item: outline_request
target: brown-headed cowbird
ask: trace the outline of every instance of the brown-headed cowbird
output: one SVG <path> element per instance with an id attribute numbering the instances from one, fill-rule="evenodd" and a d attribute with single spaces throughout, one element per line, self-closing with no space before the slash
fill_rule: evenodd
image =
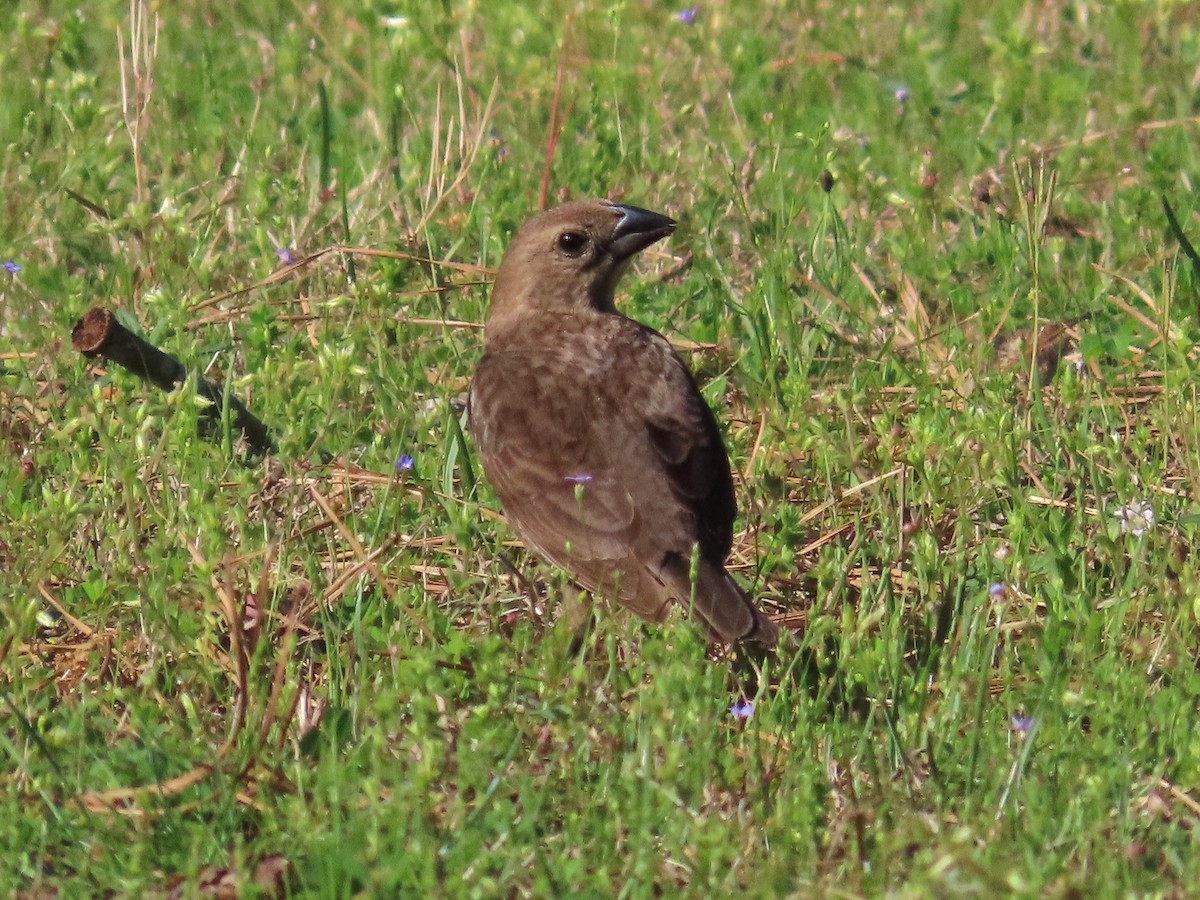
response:
<path id="1" fill-rule="evenodd" d="M 603 201 L 575 201 L 531 218 L 512 238 L 495 281 L 485 329 L 485 351 L 469 390 L 469 421 L 482 466 L 509 520 L 530 549 L 567 571 L 579 585 L 596 595 L 613 599 L 648 620 L 662 621 L 672 600 L 694 610 L 716 637 L 727 642 L 750 640 L 774 645 L 778 630 L 725 570 L 736 509 L 730 465 L 717 424 L 688 370 L 662 335 L 616 311 L 613 290 L 633 255 L 674 231 L 674 220 L 640 208 Z"/>

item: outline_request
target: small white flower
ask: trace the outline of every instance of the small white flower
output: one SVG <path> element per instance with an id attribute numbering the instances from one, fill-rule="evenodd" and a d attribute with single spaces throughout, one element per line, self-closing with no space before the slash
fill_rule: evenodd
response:
<path id="1" fill-rule="evenodd" d="M 1137 537 L 1141 537 L 1155 525 L 1155 512 L 1148 502 L 1138 499 L 1134 499 L 1127 504 L 1118 508 L 1114 514 L 1119 523 L 1121 532 L 1131 534 Z"/>

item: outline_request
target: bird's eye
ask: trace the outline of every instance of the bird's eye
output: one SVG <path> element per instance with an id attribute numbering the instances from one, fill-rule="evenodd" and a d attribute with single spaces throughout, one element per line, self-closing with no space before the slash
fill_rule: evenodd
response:
<path id="1" fill-rule="evenodd" d="M 558 238 L 556 243 L 559 250 L 566 255 L 572 257 L 576 257 L 582 254 L 587 247 L 588 239 L 584 234 L 574 231 L 568 231 L 561 234 Z"/>

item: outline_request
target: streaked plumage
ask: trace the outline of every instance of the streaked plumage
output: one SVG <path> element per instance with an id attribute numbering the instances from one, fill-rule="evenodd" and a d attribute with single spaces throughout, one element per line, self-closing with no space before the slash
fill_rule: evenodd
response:
<path id="1" fill-rule="evenodd" d="M 532 550 L 567 571 L 586 590 L 613 599 L 648 620 L 661 621 L 673 600 L 690 607 L 721 640 L 775 643 L 778 631 L 725 571 L 736 510 L 732 473 L 717 424 L 687 368 L 661 334 L 618 313 L 613 302 L 614 287 L 632 255 L 671 233 L 676 223 L 653 212 L 601 200 L 568 203 L 530 219 L 513 237 L 495 282 L 485 333 L 485 352 L 471 384 L 468 419 L 484 470 L 513 526 Z M 690 577 L 694 547 L 697 553 L 694 597 Z"/>

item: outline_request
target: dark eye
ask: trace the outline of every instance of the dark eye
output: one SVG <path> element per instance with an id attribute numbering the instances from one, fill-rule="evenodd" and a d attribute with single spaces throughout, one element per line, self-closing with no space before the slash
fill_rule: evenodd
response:
<path id="1" fill-rule="evenodd" d="M 566 255 L 572 257 L 576 257 L 582 254 L 587 247 L 588 239 L 584 234 L 573 231 L 568 231 L 561 234 L 557 240 L 557 246 L 560 251 Z"/>

